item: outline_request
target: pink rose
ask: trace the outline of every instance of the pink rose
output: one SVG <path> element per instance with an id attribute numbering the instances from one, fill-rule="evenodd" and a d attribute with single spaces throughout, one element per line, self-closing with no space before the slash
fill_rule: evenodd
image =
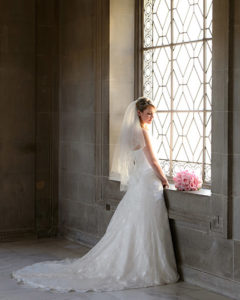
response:
<path id="1" fill-rule="evenodd" d="M 191 191 L 189 190 L 195 191 L 198 189 L 200 189 L 202 185 L 202 182 L 194 172 L 195 171 L 189 172 L 188 170 L 184 170 L 179 172 L 173 178 L 175 185 L 175 186 L 177 189 L 183 191 L 181 190 Z"/>

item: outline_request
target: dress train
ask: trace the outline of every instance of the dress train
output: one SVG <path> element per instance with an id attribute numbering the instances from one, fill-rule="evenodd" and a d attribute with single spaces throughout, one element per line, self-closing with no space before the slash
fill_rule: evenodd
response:
<path id="1" fill-rule="evenodd" d="M 135 151 L 136 161 L 134 171 L 131 177 L 129 188 L 117 207 L 104 235 L 96 245 L 85 255 L 78 259 L 67 259 L 59 261 L 49 261 L 32 264 L 12 273 L 13 277 L 18 281 L 33 287 L 38 287 L 47 290 L 54 290 L 60 292 L 76 291 L 80 292 L 95 291 L 109 291 L 120 290 L 130 288 L 138 288 L 177 282 L 179 276 L 177 271 L 170 230 L 169 226 L 168 215 L 165 204 L 161 183 L 148 163 L 142 150 Z"/>

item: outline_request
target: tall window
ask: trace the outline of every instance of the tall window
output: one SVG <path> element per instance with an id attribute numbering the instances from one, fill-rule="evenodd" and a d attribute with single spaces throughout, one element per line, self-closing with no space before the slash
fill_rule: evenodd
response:
<path id="1" fill-rule="evenodd" d="M 180 170 L 184 169 L 193 170 L 201 177 L 207 186 L 211 181 L 211 109 L 212 77 L 212 0 L 144 0 L 143 27 L 143 94 L 151 98 L 156 106 L 157 110 L 152 127 L 153 134 L 157 139 L 157 147 L 160 163 L 164 171 L 168 176 L 172 177 Z"/>

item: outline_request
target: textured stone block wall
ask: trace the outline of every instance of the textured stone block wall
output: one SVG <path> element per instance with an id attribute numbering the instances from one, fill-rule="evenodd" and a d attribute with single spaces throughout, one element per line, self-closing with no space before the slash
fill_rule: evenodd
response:
<path id="1" fill-rule="evenodd" d="M 96 167 L 96 152 L 98 146 L 96 142 L 96 130 L 102 130 L 96 126 L 96 116 L 102 113 L 96 103 L 96 99 L 101 91 L 97 93 L 99 82 L 97 72 L 101 66 L 100 58 L 97 52 L 99 48 L 100 38 L 97 33 L 101 29 L 97 23 L 97 13 L 101 15 L 101 11 L 97 12 L 98 2 L 94 0 L 62 0 L 60 3 L 60 170 L 59 205 L 59 224 L 60 232 L 68 236 L 72 236 L 76 239 L 82 240 L 85 233 L 90 236 L 95 240 L 96 236 L 100 236 L 103 230 L 105 219 L 103 216 L 106 211 L 96 203 L 96 185 L 98 178 Z"/>
<path id="2" fill-rule="evenodd" d="M 35 7 L 36 19 L 35 27 L 36 33 L 36 47 L 35 51 L 36 63 L 35 91 L 36 121 L 36 174 L 35 215 L 36 231 L 39 236 L 48 236 L 55 235 L 57 231 L 58 203 L 58 190 L 59 146 L 58 142 L 59 136 L 59 84 L 58 80 L 59 76 L 59 5 L 58 0 L 36 0 L 36 9 Z"/>
<path id="3" fill-rule="evenodd" d="M 233 21 L 233 50 L 232 52 L 233 56 L 232 67 L 233 85 L 233 89 L 232 122 L 232 130 L 233 128 L 232 137 L 233 159 L 233 168 L 232 172 L 233 176 L 233 188 L 232 192 L 233 198 L 232 217 L 233 219 L 232 234 L 234 241 L 234 279 L 240 282 L 240 133 L 239 135 L 240 129 L 240 58 L 239 54 L 240 50 L 240 1 L 235 0 L 233 10 L 232 9 L 233 15 L 232 17 Z"/>
<path id="4" fill-rule="evenodd" d="M 34 217 L 34 197 L 35 191 L 34 187 L 35 175 L 35 68 L 35 5 L 34 1 L 25 0 L 17 1 L 6 1 L 2 0 L 0 3 L 0 215 L 0 239 L 6 236 L 11 236 L 20 235 L 24 232 L 29 233 L 33 231 L 35 226 Z"/>
<path id="5" fill-rule="evenodd" d="M 58 182 L 58 78 L 59 74 L 58 67 L 58 0 L 52 0 L 0 0 L 0 7 L 0 188 L 1 192 L 0 201 L 0 239 L 14 238 L 29 234 L 36 234 L 43 236 L 56 234 L 57 220 Z"/>

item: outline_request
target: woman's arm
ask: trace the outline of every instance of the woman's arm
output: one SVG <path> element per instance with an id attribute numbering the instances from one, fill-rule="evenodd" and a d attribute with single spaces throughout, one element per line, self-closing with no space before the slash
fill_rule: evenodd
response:
<path id="1" fill-rule="evenodd" d="M 148 133 L 144 128 L 143 131 L 145 142 L 145 146 L 143 149 L 145 155 L 149 163 L 162 183 L 163 187 L 169 187 L 169 184 L 166 178 L 158 161 L 154 153 L 150 138 L 149 137 Z"/>

